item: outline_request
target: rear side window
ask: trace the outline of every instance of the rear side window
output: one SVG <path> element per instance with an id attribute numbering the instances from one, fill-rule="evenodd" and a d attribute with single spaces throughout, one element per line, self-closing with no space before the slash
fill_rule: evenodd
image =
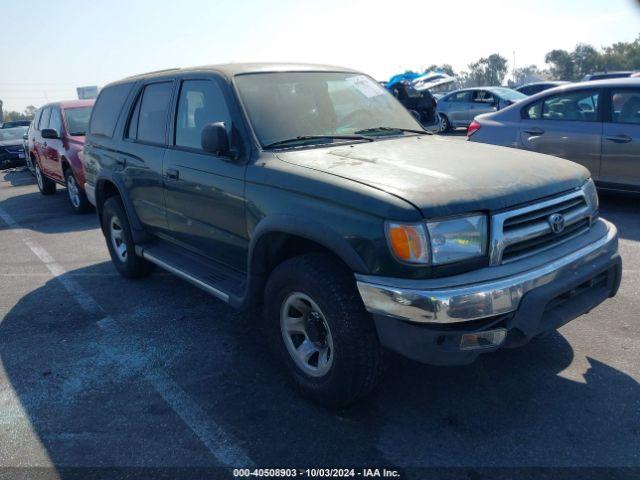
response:
<path id="1" fill-rule="evenodd" d="M 95 104 L 91 118 L 90 133 L 111 138 L 113 135 L 119 114 L 131 88 L 131 84 L 127 83 L 106 87 L 100 94 Z"/>
<path id="2" fill-rule="evenodd" d="M 38 128 L 38 130 L 42 130 L 48 128 L 49 128 L 49 123 L 51 111 L 51 107 L 46 107 L 43 111 L 40 120 Z"/>
<path id="3" fill-rule="evenodd" d="M 161 83 L 151 84 L 145 87 L 141 99 L 137 124 L 137 134 L 136 139 L 142 142 L 158 144 L 165 144 L 166 140 L 167 119 L 168 115 L 173 87 L 173 82 L 165 82 Z M 129 133 L 133 134 L 130 124 Z M 131 120 L 135 122 L 135 114 Z"/>

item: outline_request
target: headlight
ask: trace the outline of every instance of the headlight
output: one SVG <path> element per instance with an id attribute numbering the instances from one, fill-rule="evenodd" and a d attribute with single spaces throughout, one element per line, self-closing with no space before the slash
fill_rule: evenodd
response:
<path id="1" fill-rule="evenodd" d="M 593 212 L 598 211 L 599 205 L 599 200 L 595 184 L 593 180 L 589 179 L 583 186 L 583 190 L 585 194 L 587 201 Z"/>
<path id="2" fill-rule="evenodd" d="M 387 236 L 390 247 L 396 258 L 406 263 L 427 265 L 431 264 L 435 265 L 452 263 L 486 255 L 488 240 L 487 216 L 483 215 L 474 215 L 437 221 L 431 221 L 424 224 L 411 224 L 387 223 Z"/>
<path id="3" fill-rule="evenodd" d="M 487 217 L 483 215 L 475 215 L 440 221 L 432 221 L 427 224 L 431 247 L 433 264 L 445 264 L 485 255 L 487 248 Z"/>

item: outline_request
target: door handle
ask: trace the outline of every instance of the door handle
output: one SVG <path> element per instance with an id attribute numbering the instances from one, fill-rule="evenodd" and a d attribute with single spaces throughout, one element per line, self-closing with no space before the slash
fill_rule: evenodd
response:
<path id="1" fill-rule="evenodd" d="M 622 134 L 618 135 L 610 136 L 607 136 L 603 137 L 607 140 L 617 143 L 628 143 L 632 141 L 632 138 L 626 135 Z"/>
<path id="2" fill-rule="evenodd" d="M 540 135 L 544 134 L 544 130 L 540 128 L 534 127 L 535 128 L 524 129 L 523 131 L 528 134 L 533 135 Z"/>
<path id="3" fill-rule="evenodd" d="M 169 180 L 178 180 L 179 178 L 179 171 L 176 169 L 167 169 L 166 172 L 166 178 Z"/>

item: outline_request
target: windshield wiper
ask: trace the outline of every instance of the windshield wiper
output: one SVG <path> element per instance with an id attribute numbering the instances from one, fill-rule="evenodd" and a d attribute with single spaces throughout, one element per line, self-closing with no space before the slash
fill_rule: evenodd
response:
<path id="1" fill-rule="evenodd" d="M 378 132 L 394 132 L 392 131 L 406 132 L 422 134 L 431 134 L 425 130 L 410 129 L 398 127 L 394 127 L 378 126 L 380 127 L 375 127 L 359 130 L 353 133 L 360 134 L 366 134 Z"/>
<path id="2" fill-rule="evenodd" d="M 356 140 L 373 141 L 373 139 L 369 137 L 363 135 L 357 134 L 359 135 L 309 135 L 299 136 L 291 138 L 281 140 L 265 145 L 264 148 L 271 148 L 286 145 L 290 143 L 294 143 L 298 141 L 310 140 L 314 139 L 345 140 Z"/>

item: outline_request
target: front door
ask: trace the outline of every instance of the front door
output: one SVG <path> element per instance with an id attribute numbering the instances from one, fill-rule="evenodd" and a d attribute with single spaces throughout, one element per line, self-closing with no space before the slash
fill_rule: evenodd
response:
<path id="1" fill-rule="evenodd" d="M 182 82 L 176 107 L 175 124 L 173 139 L 174 147 L 167 152 L 164 165 L 165 198 L 170 235 L 181 244 L 195 252 L 235 268 L 246 269 L 248 243 L 246 231 L 244 195 L 244 177 L 246 167 L 235 159 L 213 155 L 202 150 L 201 143 L 201 131 L 206 124 L 212 122 L 224 122 L 233 148 L 234 140 L 232 119 L 220 84 L 215 78 L 201 79 L 193 78 Z"/>
<path id="2" fill-rule="evenodd" d="M 55 106 L 51 108 L 50 118 L 48 128 L 53 130 L 58 134 L 58 138 L 52 139 L 43 139 L 44 151 L 44 163 L 43 168 L 47 175 L 52 178 L 61 181 L 62 179 L 62 174 L 60 152 L 63 148 L 61 136 L 62 136 L 62 123 L 61 112 L 59 108 Z"/>
<path id="3" fill-rule="evenodd" d="M 609 105 L 609 113 L 605 118 L 602 141 L 602 157 L 600 181 L 605 182 L 613 187 L 619 186 L 625 188 L 640 189 L 640 89 L 612 89 Z"/>
<path id="4" fill-rule="evenodd" d="M 478 90 L 473 92 L 472 104 L 469 113 L 468 119 L 469 123 L 478 115 L 496 111 L 497 100 L 492 93 L 486 90 Z"/>
<path id="5" fill-rule="evenodd" d="M 593 178 L 598 178 L 600 170 L 602 124 L 600 114 L 600 91 L 595 89 L 580 91 L 569 91 L 547 97 L 525 107 L 524 116 L 521 122 L 520 139 L 523 148 L 538 152 L 556 156 L 577 162 L 589 169 Z"/>
<path id="6" fill-rule="evenodd" d="M 465 126 L 470 123 L 469 116 L 470 114 L 472 91 L 466 90 L 452 94 L 449 98 L 448 103 L 449 103 L 446 113 L 452 126 Z"/>

